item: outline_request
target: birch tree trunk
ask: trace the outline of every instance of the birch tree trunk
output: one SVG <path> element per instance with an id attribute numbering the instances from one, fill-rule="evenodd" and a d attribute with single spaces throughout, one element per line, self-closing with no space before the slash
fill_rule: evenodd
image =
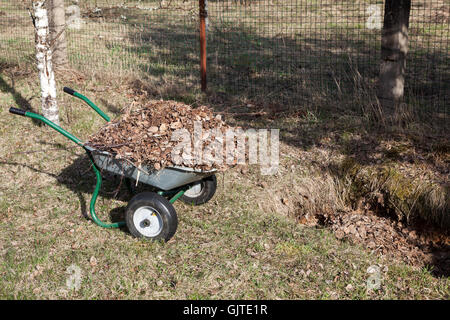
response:
<path id="1" fill-rule="evenodd" d="M 408 36 L 409 20 L 411 5 L 411 0 L 385 0 L 385 10 L 381 46 L 381 62 L 378 89 L 378 97 L 385 111 L 395 111 L 399 104 L 403 98 L 405 81 L 404 76 L 406 68 L 406 57 L 408 50 Z"/>
<path id="2" fill-rule="evenodd" d="M 52 55 L 49 38 L 49 30 L 47 10 L 44 6 L 44 1 L 33 1 L 33 8 L 35 21 L 35 42 L 37 66 L 38 67 L 41 90 L 42 108 L 43 115 L 50 120 L 58 124 L 59 124 L 59 117 L 56 96 L 56 86 L 54 74 L 52 66 Z"/>
<path id="3" fill-rule="evenodd" d="M 55 68 L 66 66 L 68 62 L 67 49 L 67 45 L 65 37 L 65 15 L 64 0 L 48 0 L 50 38 L 53 43 L 52 49 L 53 53 L 53 57 L 52 61 Z"/>

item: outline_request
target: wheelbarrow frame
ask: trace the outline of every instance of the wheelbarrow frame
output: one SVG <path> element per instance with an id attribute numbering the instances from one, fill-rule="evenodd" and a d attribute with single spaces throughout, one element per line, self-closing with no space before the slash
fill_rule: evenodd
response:
<path id="1" fill-rule="evenodd" d="M 164 197 L 170 197 L 169 202 L 172 204 L 182 196 L 194 183 L 214 174 L 215 170 L 209 171 L 193 170 L 195 169 L 174 166 L 165 168 L 158 171 L 150 170 L 147 167 L 139 168 L 130 163 L 125 163 L 119 159 L 115 159 L 112 154 L 104 151 L 100 151 L 84 143 L 78 138 L 48 119 L 39 114 L 15 108 L 10 108 L 9 112 L 41 121 L 56 131 L 83 148 L 87 154 L 89 158 L 96 177 L 96 185 L 90 203 L 90 214 L 93 221 L 98 225 L 105 228 L 118 228 L 123 226 L 127 223 L 123 221 L 112 223 L 106 223 L 100 220 L 97 215 L 95 210 L 95 206 L 102 184 L 101 170 L 103 169 L 112 173 L 123 176 L 129 179 L 137 180 L 158 190 L 156 193 Z M 85 96 L 65 86 L 63 91 L 84 101 L 105 120 L 109 123 L 110 117 L 106 114 Z M 163 182 L 168 179 L 172 182 Z"/>

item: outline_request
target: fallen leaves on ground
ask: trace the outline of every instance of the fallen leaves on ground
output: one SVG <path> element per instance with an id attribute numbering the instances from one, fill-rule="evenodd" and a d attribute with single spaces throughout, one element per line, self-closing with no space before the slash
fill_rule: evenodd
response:
<path id="1" fill-rule="evenodd" d="M 390 218 L 378 215 L 370 211 L 365 212 L 357 211 L 351 212 L 341 212 L 322 214 L 318 216 L 319 221 L 330 228 L 334 233 L 336 238 L 362 244 L 372 251 L 388 256 L 399 258 L 409 264 L 419 266 L 434 265 L 434 273 L 446 275 L 450 274 L 450 236 L 444 232 L 433 231 L 429 229 L 423 230 L 416 230 Z"/>

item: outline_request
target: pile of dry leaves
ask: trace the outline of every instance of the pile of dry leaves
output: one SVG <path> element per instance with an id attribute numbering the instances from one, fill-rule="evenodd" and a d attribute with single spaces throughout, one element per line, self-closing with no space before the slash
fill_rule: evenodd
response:
<path id="1" fill-rule="evenodd" d="M 377 252 L 387 256 L 399 258 L 409 264 L 420 266 L 433 266 L 433 273 L 441 275 L 448 275 L 450 272 L 450 238 L 448 232 L 436 231 L 430 229 L 407 226 L 388 217 L 384 217 L 371 212 L 354 211 L 352 212 L 343 212 L 327 214 L 322 214 L 319 216 L 321 223 L 329 227 L 338 239 L 347 240 L 356 243 L 361 243 L 374 252 Z"/>
<path id="2" fill-rule="evenodd" d="M 195 108 L 176 101 L 150 101 L 143 105 L 130 107 L 122 117 L 108 123 L 89 139 L 88 145 L 98 150 L 109 152 L 119 159 L 126 159 L 138 167 L 143 165 L 158 170 L 164 167 L 178 165 L 204 170 L 209 170 L 213 169 L 222 170 L 226 169 L 225 161 L 214 161 L 216 155 L 212 152 L 212 157 L 199 159 L 191 158 L 181 149 L 178 157 L 174 159 L 172 152 L 180 140 L 174 138 L 180 138 L 179 134 L 174 134 L 178 129 L 178 133 L 183 132 L 190 135 L 190 140 L 194 143 L 200 139 L 203 148 L 223 138 L 228 127 L 219 115 L 214 115 L 211 109 L 205 106 Z M 194 130 L 194 124 L 201 128 L 201 137 L 193 136 L 199 132 Z M 222 137 L 217 133 L 221 131 Z"/>

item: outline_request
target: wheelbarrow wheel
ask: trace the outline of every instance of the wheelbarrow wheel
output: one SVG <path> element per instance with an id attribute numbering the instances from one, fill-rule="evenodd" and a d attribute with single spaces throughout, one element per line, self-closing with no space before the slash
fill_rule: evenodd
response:
<path id="1" fill-rule="evenodd" d="M 126 210 L 125 218 L 127 226 L 131 234 L 138 238 L 144 238 L 154 240 L 161 240 L 168 241 L 175 233 L 177 228 L 178 222 L 176 211 L 172 204 L 165 198 L 153 192 L 144 192 L 138 194 L 131 199 L 128 204 Z"/>
<path id="2" fill-rule="evenodd" d="M 195 184 L 182 195 L 179 199 L 186 203 L 193 205 L 200 205 L 205 203 L 209 201 L 214 195 L 216 191 L 217 187 L 217 180 L 215 175 L 210 175 L 212 176 L 207 177 Z"/>

